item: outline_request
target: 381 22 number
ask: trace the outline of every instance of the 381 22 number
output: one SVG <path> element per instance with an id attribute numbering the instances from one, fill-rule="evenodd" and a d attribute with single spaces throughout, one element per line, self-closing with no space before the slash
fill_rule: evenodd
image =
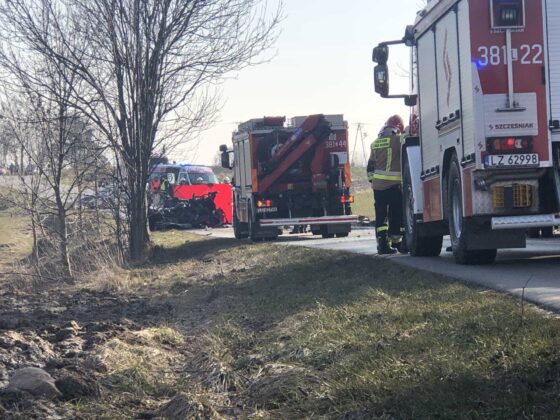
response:
<path id="1" fill-rule="evenodd" d="M 512 48 L 512 60 L 525 65 L 536 64 L 543 64 L 544 50 L 542 44 L 536 44 L 532 45 L 524 44 L 517 48 Z M 481 46 L 477 49 L 480 56 L 478 61 L 479 65 L 484 66 L 490 65 L 492 66 L 505 65 L 507 62 L 507 46 L 500 46 L 494 45 L 492 46 Z"/>

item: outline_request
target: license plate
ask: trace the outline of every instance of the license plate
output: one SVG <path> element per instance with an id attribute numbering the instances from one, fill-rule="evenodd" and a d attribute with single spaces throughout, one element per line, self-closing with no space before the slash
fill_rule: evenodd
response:
<path id="1" fill-rule="evenodd" d="M 276 207 L 270 207 L 266 208 L 257 208 L 256 211 L 258 213 L 274 213 L 278 211 L 278 208 Z"/>
<path id="2" fill-rule="evenodd" d="M 485 167 L 499 167 L 522 166 L 539 166 L 540 163 L 538 154 L 535 153 L 531 154 L 522 154 L 500 155 L 487 155 L 485 158 Z"/>

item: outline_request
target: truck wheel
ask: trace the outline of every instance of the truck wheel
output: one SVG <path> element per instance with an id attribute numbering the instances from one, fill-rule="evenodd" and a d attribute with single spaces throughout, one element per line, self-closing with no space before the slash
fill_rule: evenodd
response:
<path id="1" fill-rule="evenodd" d="M 404 169 L 403 190 L 403 205 L 405 224 L 405 235 L 406 245 L 409 251 L 412 256 L 439 256 L 442 247 L 443 235 L 429 236 L 420 236 L 418 227 L 414 211 L 414 201 L 411 177 L 408 161 L 406 161 Z"/>
<path id="2" fill-rule="evenodd" d="M 248 235 L 252 241 L 256 242 L 257 241 L 262 238 L 257 238 L 258 232 L 258 228 L 253 217 L 252 204 L 249 204 L 249 208 L 248 227 Z"/>
<path id="3" fill-rule="evenodd" d="M 158 230 L 162 230 L 161 227 L 160 223 L 163 219 L 161 215 L 162 214 L 156 213 L 148 216 L 148 226 L 150 231 L 154 232 Z"/>
<path id="4" fill-rule="evenodd" d="M 448 215 L 450 235 L 454 258 L 456 263 L 464 265 L 477 265 L 490 264 L 494 262 L 497 254 L 497 249 L 479 250 L 468 250 L 466 244 L 466 238 L 464 234 L 466 223 L 463 216 L 462 203 L 462 188 L 459 165 L 455 155 L 451 162 L 447 180 L 448 184 L 448 196 L 447 198 L 448 204 L 447 208 L 449 213 Z"/>
<path id="5" fill-rule="evenodd" d="M 149 230 L 152 232 L 156 231 L 157 230 L 157 226 L 155 221 L 153 217 L 149 216 L 151 217 L 148 217 Z"/>
<path id="6" fill-rule="evenodd" d="M 341 233 L 337 233 L 335 236 L 338 238 L 342 238 L 347 237 L 349 236 L 349 232 L 345 232 Z"/>
<path id="7" fill-rule="evenodd" d="M 248 227 L 247 223 L 243 223 L 238 221 L 236 209 L 235 204 L 233 207 L 233 225 L 234 235 L 236 239 L 244 239 L 248 238 L 249 234 Z"/>
<path id="8" fill-rule="evenodd" d="M 325 225 L 321 225 L 320 231 L 321 233 L 322 238 L 327 239 L 334 238 L 336 234 L 332 233 L 328 233 L 328 227 Z"/>

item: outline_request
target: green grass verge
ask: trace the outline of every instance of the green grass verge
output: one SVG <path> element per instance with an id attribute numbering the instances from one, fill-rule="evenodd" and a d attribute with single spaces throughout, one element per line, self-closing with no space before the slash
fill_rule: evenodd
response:
<path id="1" fill-rule="evenodd" d="M 28 221 L 25 217 L 20 215 L 17 211 L 6 206 L 6 209 L 0 210 L 0 264 L 3 262 L 12 262 L 28 255 L 31 251 L 32 242 L 30 230 L 28 226 Z"/>
<path id="2" fill-rule="evenodd" d="M 352 192 L 355 201 L 352 205 L 352 213 L 359 216 L 367 216 L 371 221 L 375 219 L 373 196 L 373 192 L 367 178 L 366 167 L 351 167 L 352 188 Z"/>
<path id="3" fill-rule="evenodd" d="M 369 184 L 367 177 L 367 171 L 365 167 L 351 167 L 351 177 L 353 184 L 360 186 L 366 185 L 370 185 Z"/>
<path id="4" fill-rule="evenodd" d="M 373 196 L 373 191 L 370 189 L 354 192 L 354 202 L 352 205 L 352 213 L 359 216 L 367 216 L 371 220 L 375 219 L 374 203 Z"/>
<path id="5" fill-rule="evenodd" d="M 527 304 L 521 317 L 521 302 L 506 295 L 465 285 L 430 274 L 394 265 L 386 260 L 365 256 L 281 246 L 239 244 L 229 240 L 196 238 L 171 251 L 176 258 L 183 252 L 187 261 L 200 261 L 199 270 L 205 265 L 211 269 L 197 278 L 181 280 L 188 293 L 176 301 L 177 317 L 202 312 L 209 331 L 199 351 L 210 372 L 220 372 L 207 385 L 224 391 L 249 413 L 275 417 L 415 418 L 556 418 L 560 408 L 560 323 Z"/>

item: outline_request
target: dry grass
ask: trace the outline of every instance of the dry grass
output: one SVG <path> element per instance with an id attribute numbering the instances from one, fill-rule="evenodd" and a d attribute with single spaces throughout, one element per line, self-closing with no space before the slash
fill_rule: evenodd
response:
<path id="1" fill-rule="evenodd" d="M 556 396 L 560 389 L 560 330 L 558 320 L 545 318 L 540 311 L 529 309 L 521 322 L 519 303 L 510 297 L 470 287 L 432 275 L 393 265 L 387 261 L 359 255 L 261 245 L 242 245 L 241 249 L 232 240 L 202 239 L 183 234 L 187 241 L 178 248 L 169 251 L 175 259 L 183 252 L 185 263 L 204 274 L 184 278 L 181 282 L 187 292 L 176 298 L 176 317 L 190 320 L 205 326 L 196 336 L 196 346 L 189 365 L 202 371 L 197 383 L 217 394 L 225 394 L 245 407 L 244 416 L 283 418 L 324 416 L 335 417 L 459 418 L 464 417 L 508 418 L 520 416 L 545 418 L 560 409 Z"/>
<path id="2" fill-rule="evenodd" d="M 10 209 L 0 210 L 0 255 L 1 253 L 0 261 L 12 261 L 27 256 L 30 252 L 32 243 L 30 230 L 27 226 L 25 217 Z"/>
<path id="3" fill-rule="evenodd" d="M 100 401 L 83 400 L 70 405 L 82 417 L 129 418 L 143 413 L 206 418 L 556 418 L 560 408 L 560 321 L 527 304 L 522 319 L 519 301 L 499 293 L 468 286 L 437 276 L 394 265 L 386 260 L 365 256 L 196 236 L 185 232 L 173 231 L 154 234 L 154 252 L 148 264 L 125 271 L 127 278 L 114 292 L 122 296 L 133 296 L 155 310 L 139 331 L 120 333 L 100 345 L 96 352 L 108 367 L 101 382 L 105 391 Z"/>

